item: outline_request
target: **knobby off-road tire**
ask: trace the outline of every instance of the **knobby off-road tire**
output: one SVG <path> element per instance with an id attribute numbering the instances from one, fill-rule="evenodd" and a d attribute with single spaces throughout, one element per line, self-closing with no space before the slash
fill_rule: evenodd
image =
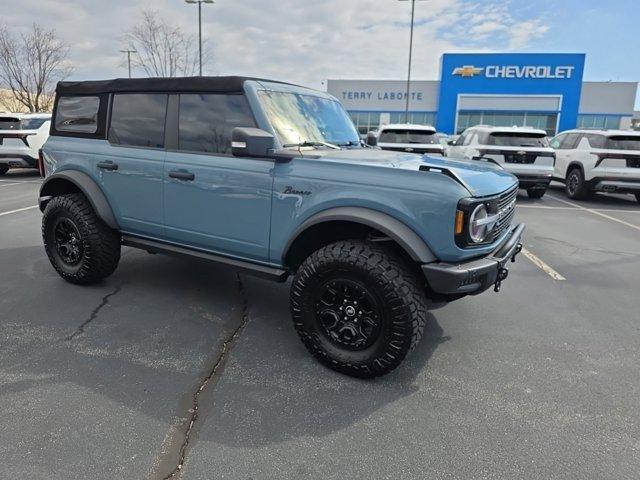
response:
<path id="1" fill-rule="evenodd" d="M 97 216 L 88 200 L 81 194 L 69 194 L 55 197 L 49 201 L 44 211 L 42 225 L 42 234 L 46 252 L 52 265 L 62 278 L 72 283 L 84 285 L 96 283 L 113 273 L 119 263 L 121 247 L 121 238 L 119 233 L 111 229 Z"/>
<path id="2" fill-rule="evenodd" d="M 586 199 L 589 195 L 589 191 L 585 182 L 583 171 L 579 168 L 575 167 L 569 171 L 565 181 L 565 189 L 569 198 L 579 200 Z"/>
<path id="3" fill-rule="evenodd" d="M 425 325 L 427 312 L 425 295 L 417 275 L 393 252 L 376 244 L 354 240 L 338 242 L 319 249 L 304 261 L 295 275 L 290 292 L 290 305 L 294 325 L 304 344 L 319 361 L 335 370 L 351 376 L 369 378 L 386 374 L 396 368 L 420 340 Z"/>
<path id="4" fill-rule="evenodd" d="M 543 197 L 546 192 L 546 187 L 545 189 L 539 188 L 528 188 L 527 191 L 528 197 L 532 199 L 539 199 Z"/>

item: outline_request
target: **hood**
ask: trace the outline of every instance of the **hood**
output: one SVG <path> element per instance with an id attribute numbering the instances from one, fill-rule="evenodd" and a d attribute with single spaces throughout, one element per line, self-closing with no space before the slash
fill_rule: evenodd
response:
<path id="1" fill-rule="evenodd" d="M 488 162 L 458 160 L 384 150 L 364 148 L 358 149 L 330 150 L 319 150 L 305 151 L 303 156 L 317 157 L 324 160 L 383 167 L 410 170 L 414 170 L 418 173 L 427 174 L 431 173 L 448 175 L 467 189 L 472 196 L 481 197 L 493 195 L 507 190 L 517 184 L 517 178 L 498 165 Z"/>

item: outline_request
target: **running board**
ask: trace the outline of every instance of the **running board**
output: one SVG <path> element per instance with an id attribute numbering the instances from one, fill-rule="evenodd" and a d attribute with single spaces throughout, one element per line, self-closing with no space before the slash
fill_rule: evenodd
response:
<path id="1" fill-rule="evenodd" d="M 285 282 L 290 273 L 286 270 L 248 262 L 206 252 L 151 240 L 127 235 L 123 235 L 122 240 L 123 245 L 146 250 L 152 253 L 159 253 L 201 259 L 212 262 L 226 265 L 239 270 L 245 273 L 279 282 Z"/>

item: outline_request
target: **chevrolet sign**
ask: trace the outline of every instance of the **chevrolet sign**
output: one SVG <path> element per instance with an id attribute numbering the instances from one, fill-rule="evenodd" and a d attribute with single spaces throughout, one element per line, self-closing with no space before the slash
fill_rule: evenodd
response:
<path id="1" fill-rule="evenodd" d="M 575 67 L 570 65 L 560 66 L 537 66 L 527 65 L 523 66 L 511 65 L 502 66 L 494 65 L 487 66 L 483 68 L 478 68 L 471 65 L 464 66 L 455 68 L 451 74 L 463 77 L 472 77 L 476 75 L 480 75 L 483 71 L 486 78 L 514 78 L 518 79 L 522 78 L 543 79 L 571 79 Z"/>

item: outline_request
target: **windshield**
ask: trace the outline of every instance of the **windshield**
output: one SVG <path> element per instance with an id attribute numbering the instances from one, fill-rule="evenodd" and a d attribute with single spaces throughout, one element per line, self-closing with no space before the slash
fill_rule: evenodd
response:
<path id="1" fill-rule="evenodd" d="M 608 138 L 607 143 L 607 149 L 624 150 L 640 150 L 640 136 L 636 135 L 634 136 L 630 135 L 628 136 L 613 136 Z"/>
<path id="2" fill-rule="evenodd" d="M 380 133 L 379 142 L 384 143 L 388 143 L 433 144 L 438 143 L 438 139 L 434 132 L 417 130 L 403 129 L 386 129 Z"/>
<path id="3" fill-rule="evenodd" d="M 336 101 L 312 95 L 300 94 L 288 92 L 258 91 L 261 103 L 274 130 L 283 145 L 295 145 L 306 142 L 324 142 L 336 145 L 360 145 L 358 134 L 351 120 L 340 103 Z"/>
<path id="4" fill-rule="evenodd" d="M 490 133 L 488 141 L 488 145 L 521 147 L 548 147 L 549 145 L 548 140 L 545 134 L 516 132 L 502 132 L 498 133 Z"/>

